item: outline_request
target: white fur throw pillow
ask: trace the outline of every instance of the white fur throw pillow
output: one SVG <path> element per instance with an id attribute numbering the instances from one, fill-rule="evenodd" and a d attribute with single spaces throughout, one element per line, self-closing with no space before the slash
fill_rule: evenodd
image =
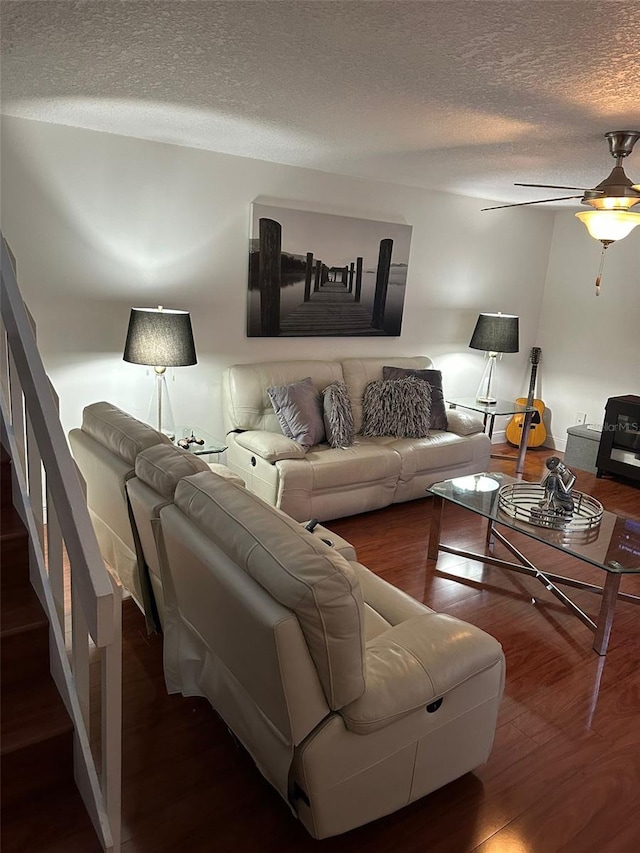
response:
<path id="1" fill-rule="evenodd" d="M 327 440 L 331 447 L 338 448 L 351 446 L 354 442 L 354 422 L 351 404 L 346 384 L 342 382 L 334 382 L 324 388 L 322 392 L 323 400 L 324 425 Z"/>
<path id="2" fill-rule="evenodd" d="M 401 438 L 415 438 L 424 437 L 428 434 L 429 428 L 431 401 L 431 391 L 428 383 L 415 377 L 410 376 L 402 379 L 375 381 L 369 382 L 365 388 L 363 399 L 363 420 L 361 432 L 363 436 L 391 436 Z"/>

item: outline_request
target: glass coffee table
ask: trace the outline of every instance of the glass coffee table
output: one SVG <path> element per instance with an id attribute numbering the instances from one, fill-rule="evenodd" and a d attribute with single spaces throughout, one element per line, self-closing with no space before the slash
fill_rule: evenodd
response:
<path id="1" fill-rule="evenodd" d="M 600 655 L 606 655 L 617 600 L 639 604 L 640 597 L 618 591 L 622 574 L 640 574 L 640 521 L 604 511 L 595 525 L 573 530 L 557 522 L 547 527 L 515 517 L 500 506 L 499 495 L 501 487 L 523 482 L 505 474 L 483 473 L 432 484 L 426 491 L 434 497 L 428 546 L 428 565 L 435 570 L 439 552 L 443 551 L 531 576 L 538 580 L 595 634 L 593 648 Z M 479 554 L 444 545 L 440 541 L 444 508 L 447 503 L 458 505 L 488 520 L 485 546 L 488 551 L 495 539 L 502 543 L 519 562 L 498 559 L 491 554 Z M 600 586 L 539 569 L 531 562 L 497 529 L 497 525 L 514 531 L 578 559 L 605 572 L 604 586 Z M 598 594 L 602 599 L 597 618 L 593 620 L 564 592 L 558 588 L 558 584 Z"/>

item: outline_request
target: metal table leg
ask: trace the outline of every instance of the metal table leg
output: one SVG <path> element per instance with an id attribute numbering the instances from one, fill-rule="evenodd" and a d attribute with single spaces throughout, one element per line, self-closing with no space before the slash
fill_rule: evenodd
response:
<path id="1" fill-rule="evenodd" d="M 524 470 L 524 464 L 527 447 L 530 428 L 533 417 L 534 411 L 530 411 L 525 413 L 516 466 L 516 474 L 522 474 Z"/>
<path id="2" fill-rule="evenodd" d="M 597 619 L 597 627 L 594 640 L 593 649 L 600 655 L 605 655 L 606 653 L 611 631 L 621 578 L 620 573 L 607 572 L 600 610 Z"/>
<path id="3" fill-rule="evenodd" d="M 487 417 L 490 418 L 488 436 L 490 439 L 492 438 L 495 420 L 495 413 L 490 413 L 487 415 L 485 415 L 485 421 L 484 425 L 486 430 L 486 423 Z"/>
<path id="4" fill-rule="evenodd" d="M 444 503 L 444 498 L 434 495 L 433 500 L 431 513 L 430 528 L 427 553 L 428 560 L 436 562 L 438 558 L 440 547 L 440 541 Z"/>

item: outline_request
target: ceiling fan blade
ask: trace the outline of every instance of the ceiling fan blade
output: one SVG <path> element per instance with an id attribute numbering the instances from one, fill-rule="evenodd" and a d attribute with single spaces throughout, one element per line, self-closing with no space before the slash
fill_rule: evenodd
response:
<path id="1" fill-rule="evenodd" d="M 570 196 L 566 197 L 554 198 L 519 203 L 505 204 L 481 209 L 481 212 L 491 210 L 504 208 L 546 203 L 551 202 L 581 198 L 583 196 Z"/>
<path id="2" fill-rule="evenodd" d="M 518 186 L 540 188 L 565 189 L 563 190 L 577 190 L 593 192 L 601 192 L 593 188 L 576 187 L 572 186 L 548 185 L 542 185 L 530 183 L 521 183 L 517 182 L 513 185 Z"/>

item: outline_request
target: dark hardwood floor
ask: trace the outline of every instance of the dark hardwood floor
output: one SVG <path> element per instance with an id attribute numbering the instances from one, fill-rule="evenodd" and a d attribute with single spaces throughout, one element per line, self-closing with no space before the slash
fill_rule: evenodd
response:
<path id="1" fill-rule="evenodd" d="M 430 500 L 420 500 L 327 524 L 356 546 L 361 563 L 432 607 L 477 624 L 502 642 L 507 660 L 507 680 L 493 752 L 484 766 L 398 812 L 341 836 L 319 842 L 311 839 L 203 699 L 167 695 L 163 682 L 161 638 L 146 635 L 144 620 L 130 600 L 124 606 L 123 853 L 161 853 L 165 851 L 293 853 L 312 850 L 423 853 L 636 853 L 640 848 L 640 818 L 637 803 L 640 786 L 640 608 L 632 603 L 619 602 L 607 657 L 595 655 L 592 634 L 534 579 L 442 554 L 435 574 L 425 568 Z M 598 497 L 607 508 L 640 520 L 640 488 L 580 472 L 577 487 Z M 460 547 L 482 547 L 482 522 L 464 511 L 447 506 L 442 540 Z M 600 573 L 550 549 L 530 546 L 526 553 L 549 569 L 601 583 Z M 525 479 L 538 480 L 550 451 L 544 449 L 527 453 Z M 600 598 L 576 590 L 576 600 L 593 614 Z M 622 590 L 640 594 L 640 575 L 623 578 Z M 493 459 L 491 469 L 514 473 L 512 461 Z M 462 575 L 462 582 L 445 575 L 448 571 Z"/>

